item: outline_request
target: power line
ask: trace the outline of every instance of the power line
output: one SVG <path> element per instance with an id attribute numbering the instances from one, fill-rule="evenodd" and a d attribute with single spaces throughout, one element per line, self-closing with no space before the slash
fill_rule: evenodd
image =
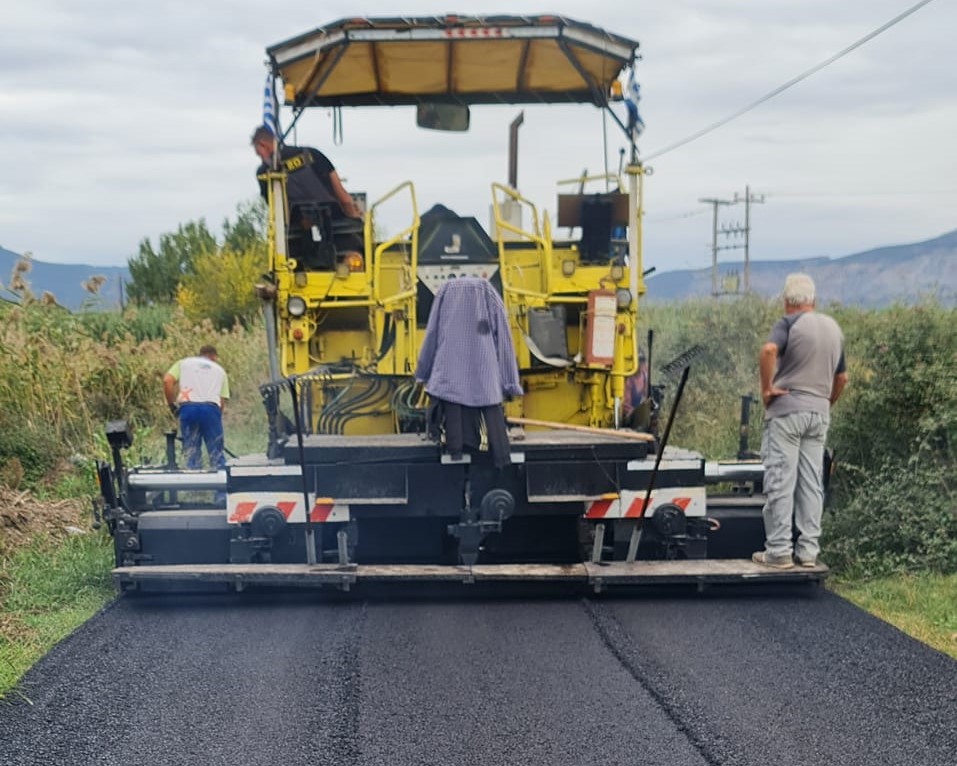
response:
<path id="1" fill-rule="evenodd" d="M 696 210 L 688 211 L 683 213 L 657 216 L 651 216 L 646 218 L 646 222 L 652 222 L 657 223 L 690 218 L 699 216 L 708 211 L 698 209 Z"/>
<path id="2" fill-rule="evenodd" d="M 646 162 L 691 142 L 743 115 L 812 75 L 863 45 L 926 5 L 933 0 L 921 0 L 919 2 L 838 53 L 811 68 L 730 115 L 694 133 L 689 136 L 648 155 L 643 158 Z"/>

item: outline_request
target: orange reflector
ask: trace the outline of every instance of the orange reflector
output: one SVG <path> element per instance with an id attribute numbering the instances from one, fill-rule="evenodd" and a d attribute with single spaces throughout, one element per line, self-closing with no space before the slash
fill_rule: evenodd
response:
<path id="1" fill-rule="evenodd" d="M 303 337 L 303 331 L 299 328 L 295 328 L 292 333 L 294 340 L 301 341 Z"/>
<path id="2" fill-rule="evenodd" d="M 357 252 L 352 251 L 345 255 L 344 262 L 350 272 L 356 272 L 363 271 L 364 267 L 364 258 Z"/>

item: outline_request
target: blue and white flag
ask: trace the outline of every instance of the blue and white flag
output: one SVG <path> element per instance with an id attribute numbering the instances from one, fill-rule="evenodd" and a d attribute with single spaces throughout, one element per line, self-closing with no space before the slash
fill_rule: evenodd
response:
<path id="1" fill-rule="evenodd" d="M 644 128 L 644 123 L 639 114 L 638 107 L 640 99 L 640 87 L 637 81 L 634 67 L 632 67 L 626 88 L 624 94 L 624 101 L 628 114 L 628 129 L 636 136 L 640 135 Z"/>
<path id="2" fill-rule="evenodd" d="M 277 118 L 278 107 L 276 95 L 275 78 L 271 73 L 267 73 L 264 90 L 263 111 L 263 125 L 271 131 L 274 136 L 279 136 Z"/>

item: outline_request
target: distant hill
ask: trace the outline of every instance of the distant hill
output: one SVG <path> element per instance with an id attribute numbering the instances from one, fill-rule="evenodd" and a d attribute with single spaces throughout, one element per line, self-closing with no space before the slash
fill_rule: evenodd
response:
<path id="1" fill-rule="evenodd" d="M 129 274 L 126 267 L 71 264 L 52 264 L 31 259 L 31 269 L 25 276 L 34 295 L 38 297 L 44 292 L 52 293 L 59 304 L 74 311 L 84 306 L 99 310 L 117 309 L 121 304 L 121 285 L 129 280 Z M 0 297 L 8 300 L 15 299 L 8 289 L 13 268 L 21 255 L 0 247 Z M 104 277 L 105 281 L 96 297 L 83 288 L 82 283 L 96 275 Z"/>
<path id="2" fill-rule="evenodd" d="M 923 298 L 934 297 L 943 305 L 957 305 L 957 234 L 956 230 L 933 239 L 918 243 L 882 247 L 839 258 L 822 257 L 782 261 L 752 261 L 750 265 L 750 286 L 752 291 L 768 298 L 779 295 L 786 275 L 799 270 L 810 274 L 817 285 L 819 306 L 833 302 L 866 307 L 878 307 L 896 303 L 913 303 Z M 39 296 L 45 291 L 52 293 L 59 304 L 71 310 L 83 308 L 113 309 L 121 305 L 121 285 L 130 279 L 127 267 L 53 264 L 32 260 L 30 272 L 26 276 L 35 295 Z M 646 280 L 648 289 L 646 301 L 661 302 L 708 296 L 711 292 L 711 267 L 695 270 L 680 270 L 653 274 Z M 12 298 L 7 288 L 14 264 L 20 259 L 20 255 L 0 247 L 0 298 Z M 730 286 L 737 282 L 743 289 L 743 261 L 719 263 L 719 284 Z M 97 274 L 107 279 L 95 298 L 81 286 L 84 281 Z"/>
<path id="3" fill-rule="evenodd" d="M 769 298 L 779 295 L 787 274 L 798 271 L 808 273 L 816 282 L 818 302 L 822 306 L 832 302 L 867 307 L 885 306 L 896 302 L 908 304 L 932 296 L 944 305 L 957 305 L 957 230 L 920 243 L 882 247 L 835 259 L 824 257 L 783 261 L 752 261 L 750 265 L 750 287 L 752 291 Z M 648 291 L 645 299 L 657 303 L 710 295 L 712 287 L 711 267 L 705 269 L 673 271 L 651 275 L 646 281 Z M 719 289 L 727 289 L 737 281 L 743 286 L 743 261 L 719 263 Z"/>

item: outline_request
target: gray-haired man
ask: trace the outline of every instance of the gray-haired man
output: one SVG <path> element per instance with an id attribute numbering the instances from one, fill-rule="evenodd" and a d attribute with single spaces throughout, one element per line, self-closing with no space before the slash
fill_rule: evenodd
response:
<path id="1" fill-rule="evenodd" d="M 759 362 L 762 397 L 765 407 L 761 453 L 765 469 L 764 487 L 767 498 L 763 511 L 766 539 L 764 550 L 753 553 L 755 563 L 782 569 L 792 568 L 795 564 L 810 567 L 817 563 L 823 504 L 823 477 L 824 451 L 831 406 L 836 402 L 847 382 L 842 333 L 837 323 L 830 317 L 815 311 L 815 285 L 807 274 L 792 274 L 787 277 L 783 294 L 785 315 L 773 327 L 760 353 Z M 799 534 L 792 552 L 792 518 Z"/>

